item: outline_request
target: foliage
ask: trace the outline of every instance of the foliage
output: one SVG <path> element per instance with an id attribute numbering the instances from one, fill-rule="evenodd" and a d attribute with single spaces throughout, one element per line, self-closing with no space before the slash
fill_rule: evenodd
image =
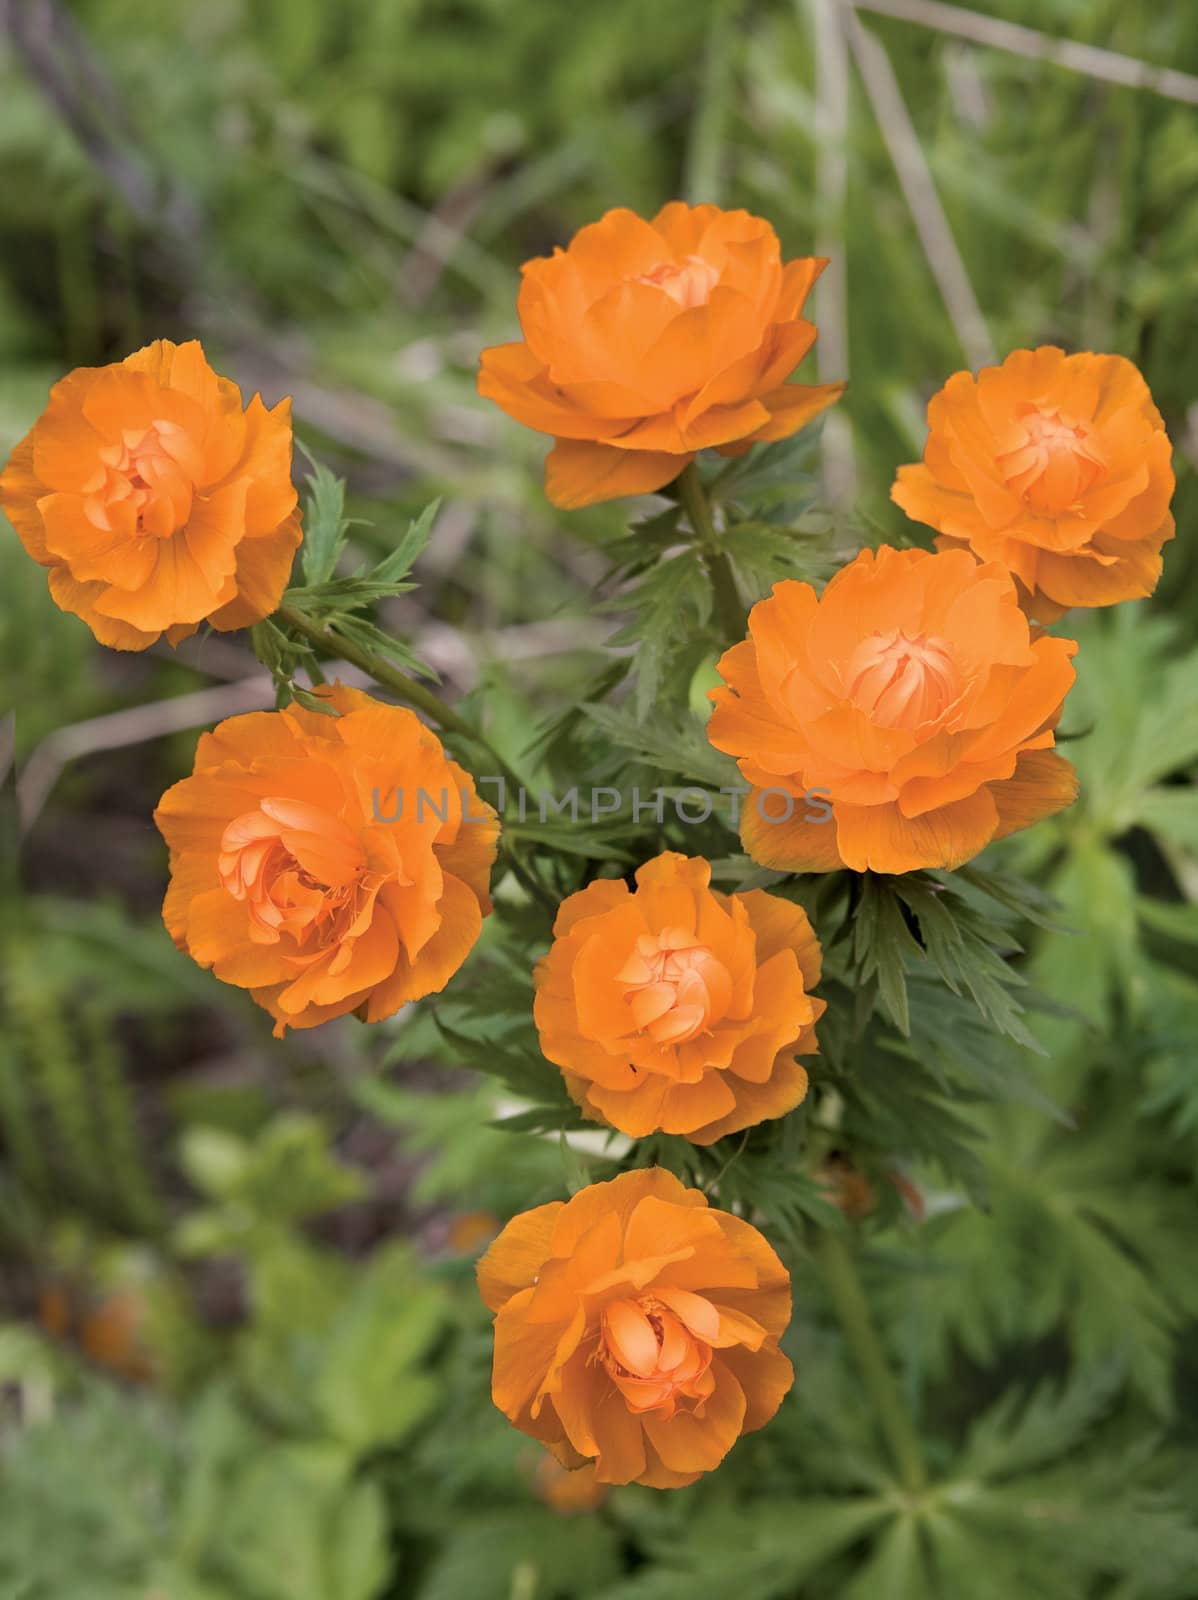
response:
<path id="1" fill-rule="evenodd" d="M 957 873 L 786 880 L 749 863 L 730 824 L 735 768 L 703 733 L 722 635 L 710 564 L 678 499 L 657 499 L 630 532 L 609 506 L 562 520 L 542 501 L 539 446 L 483 409 L 472 388 L 479 344 L 512 336 L 515 267 L 615 202 L 647 210 L 682 187 L 772 216 L 790 254 L 829 238 L 846 257 L 856 511 L 826 509 L 818 430 L 704 472 L 717 542 L 744 606 L 789 574 L 820 584 L 858 545 L 917 534 L 883 499 L 895 465 L 919 454 L 924 399 L 962 359 L 860 81 L 845 96 L 847 192 L 828 191 L 810 4 L 666 0 L 648 30 L 633 0 L 564 14 L 550 0 L 189 6 L 89 0 L 62 14 L 60 101 L 13 44 L 1 60 L 0 434 L 7 454 L 66 365 L 107 361 L 158 333 L 202 336 L 270 400 L 292 388 L 310 463 L 302 550 L 282 614 L 249 640 L 281 696 L 312 704 L 322 642 L 443 689 L 528 791 L 523 818 L 510 791 L 495 911 L 460 982 L 388 1023 L 271 1041 L 252 1006 L 172 950 L 156 919 L 164 865 L 147 820 L 155 795 L 185 769 L 193 735 L 89 754 L 67 769 L 6 877 L 0 936 L 0 1600 L 670 1600 L 693 1595 L 1190 1600 L 1198 1557 L 1192 1232 L 1198 1129 L 1198 753 L 1192 393 L 1198 149 L 1190 107 L 860 13 L 888 50 L 996 348 L 1048 340 L 1135 356 L 1178 444 L 1177 539 L 1157 599 L 1077 622 L 1079 678 L 1060 733 L 1083 786 L 1079 804 Z M 744 1439 L 713 1478 L 670 1496 L 621 1488 L 587 1512 L 556 1510 L 532 1449 L 489 1404 L 490 1323 L 473 1286 L 473 1256 L 504 1218 L 631 1165 L 664 1162 L 726 1207 L 763 1220 L 795 1277 L 797 1388 L 767 1432 Z M 808 1099 L 795 1115 L 703 1150 L 664 1136 L 633 1145 L 583 1120 L 536 1044 L 529 977 L 563 896 L 668 847 L 710 857 L 720 889 L 766 886 L 803 901 L 824 944 L 826 1017 Z M 210 638 L 173 661 L 96 652 L 9 541 L 0 650 L 21 760 L 56 729 L 200 688 L 258 671 L 248 649 Z M 986 14 L 1198 72 L 1198 12 L 1006 0 Z M 830 1233 L 852 1254 L 919 1445 L 924 1481 L 906 1483 L 841 1329 L 817 1244 Z M 117 1289 L 139 1306 L 137 1376 L 84 1329 Z M 65 1283 L 83 1310 L 51 1328 L 46 1291 Z M 589 796 L 605 785 L 646 803 L 593 817 Z M 540 813 L 538 794 L 575 789 L 581 815 Z"/>

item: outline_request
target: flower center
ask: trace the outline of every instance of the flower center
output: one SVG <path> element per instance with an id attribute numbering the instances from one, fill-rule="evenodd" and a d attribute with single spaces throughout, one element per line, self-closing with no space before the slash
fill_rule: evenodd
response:
<path id="1" fill-rule="evenodd" d="M 924 635 L 911 636 L 901 629 L 870 636 L 859 644 L 848 662 L 847 687 L 850 698 L 877 726 L 914 728 L 940 717 L 960 692 L 959 673 L 945 641 Z"/>
<path id="2" fill-rule="evenodd" d="M 732 983 L 728 970 L 707 946 L 681 928 L 668 928 L 657 934 L 642 934 L 616 979 L 622 983 L 634 1026 L 657 1044 L 678 1044 L 693 1038 L 723 1018 L 731 999 Z"/>
<path id="3" fill-rule="evenodd" d="M 706 304 L 712 290 L 719 278 L 719 271 L 701 257 L 689 254 L 682 263 L 664 262 L 637 277 L 636 281 L 660 289 L 680 306 L 688 309 Z"/>
<path id="4" fill-rule="evenodd" d="M 1035 511 L 1055 516 L 1074 509 L 1086 492 L 1106 478 L 1106 464 L 1088 426 L 1071 423 L 1055 411 L 1044 411 L 1027 405 L 1022 416 L 1024 443 L 996 459 L 1007 486 Z"/>
<path id="5" fill-rule="evenodd" d="M 161 418 L 146 428 L 123 429 L 120 440 L 103 446 L 99 452 L 101 471 L 84 507 L 92 523 L 107 530 L 124 526 L 135 534 L 169 537 L 187 522 L 191 509 L 194 486 L 202 471 L 202 454 L 179 424 Z"/>
<path id="6" fill-rule="evenodd" d="M 245 812 L 225 827 L 217 866 L 222 885 L 233 898 L 248 905 L 251 938 L 260 943 L 277 943 L 285 933 L 298 944 L 323 943 L 351 929 L 366 890 L 365 859 L 359 840 L 346 823 L 316 807 L 284 797 L 266 797 L 255 811 Z"/>
<path id="7" fill-rule="evenodd" d="M 598 1356 L 633 1413 L 656 1411 L 666 1420 L 674 1414 L 680 1399 L 705 1400 L 715 1385 L 710 1371 L 711 1347 L 696 1337 L 671 1308 L 651 1294 L 612 1301 L 602 1311 Z M 708 1306 L 712 1319 L 718 1322 L 714 1309 Z"/>

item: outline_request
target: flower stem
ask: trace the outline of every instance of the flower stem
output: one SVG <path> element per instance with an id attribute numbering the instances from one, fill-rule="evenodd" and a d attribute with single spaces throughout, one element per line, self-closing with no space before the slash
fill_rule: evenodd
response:
<path id="1" fill-rule="evenodd" d="M 851 1254 L 839 1230 L 823 1230 L 817 1249 L 830 1297 L 872 1402 L 878 1424 L 887 1441 L 904 1488 L 912 1494 L 923 1487 L 926 1475 L 920 1438 L 891 1370 L 873 1319 Z"/>
<path id="2" fill-rule="evenodd" d="M 522 782 L 481 732 L 457 713 L 431 690 L 376 654 L 359 646 L 326 625 L 316 622 L 300 610 L 285 603 L 280 605 L 275 614 L 278 621 L 303 638 L 327 657 L 344 659 L 386 687 L 411 708 L 423 713 L 445 731 L 470 741 L 486 753 L 495 764 L 496 773 L 518 790 Z"/>
<path id="3" fill-rule="evenodd" d="M 709 502 L 695 463 L 691 461 L 677 480 L 678 492 L 696 538 L 713 590 L 717 620 L 722 634 L 730 641 L 741 638 L 745 631 L 745 610 L 741 601 L 732 567 L 726 552 L 720 548 Z"/>

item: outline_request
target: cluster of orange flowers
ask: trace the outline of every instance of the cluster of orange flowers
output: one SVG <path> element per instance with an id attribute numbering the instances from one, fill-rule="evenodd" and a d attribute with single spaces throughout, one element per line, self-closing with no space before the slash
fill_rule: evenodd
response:
<path id="1" fill-rule="evenodd" d="M 1142 377 L 1124 358 L 1047 349 L 1014 352 L 1001 366 L 953 376 L 931 403 L 924 463 L 900 468 L 892 497 L 914 519 L 937 529 L 936 549 L 864 551 L 822 590 L 788 579 L 751 610 L 747 637 L 725 653 L 708 734 L 749 782 L 741 839 L 755 862 L 800 873 L 956 867 L 1000 837 L 1069 805 L 1077 789 L 1072 767 L 1052 748 L 1077 646 L 1033 624 L 1152 592 L 1172 530 L 1170 444 Z M 165 794 L 155 817 L 172 853 L 164 919 L 178 946 L 271 1012 L 278 1034 L 351 1012 L 371 1022 L 445 986 L 480 936 L 500 827 L 466 775 L 413 713 L 339 686 L 321 690 L 337 716 L 299 708 L 232 718 L 199 740 L 193 773 Z M 789 1276 L 758 1230 L 656 1168 L 635 1170 L 514 1218 L 485 1253 L 478 1278 L 495 1318 L 494 1401 L 570 1468 L 589 1462 L 596 1482 L 681 1486 L 717 1464 L 739 1435 L 772 1417 L 793 1379 L 778 1343 L 790 1317 Z M 824 261 L 784 261 L 773 228 L 748 214 L 672 203 L 649 222 L 617 209 L 523 272 L 519 342 L 484 351 L 478 387 L 521 423 L 553 436 L 546 491 L 563 508 L 665 487 L 705 448 L 729 455 L 790 435 L 838 397 L 843 386 L 787 382 L 816 335 L 801 309 Z M 61 607 L 82 616 L 101 642 L 124 650 L 261 620 L 279 605 L 299 536 L 287 401 L 270 411 L 211 370 L 198 345 L 159 341 L 116 365 L 67 376 L 0 478 L 2 505 Z M 560 905 L 551 947 L 534 974 L 540 1044 L 586 1115 L 636 1138 L 663 1131 L 704 1144 L 790 1110 L 803 1099 L 819 1015 L 820 947 L 804 911 L 781 895 L 713 891 L 708 863 L 667 851 L 625 881 L 600 878 Z M 451 804 L 379 823 L 370 796 L 404 786 L 452 796 Z M 819 790 L 830 819 L 794 806 Z"/>

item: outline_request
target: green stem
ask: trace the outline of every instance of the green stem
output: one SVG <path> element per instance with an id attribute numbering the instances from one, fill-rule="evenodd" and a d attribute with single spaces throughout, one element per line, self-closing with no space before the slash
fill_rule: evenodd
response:
<path id="1" fill-rule="evenodd" d="M 274 614 L 279 621 L 331 659 L 340 658 L 349 662 L 389 689 L 409 707 L 422 712 L 447 732 L 471 741 L 487 754 L 496 765 L 497 772 L 518 790 L 522 782 L 480 731 L 464 719 L 431 690 L 372 652 L 357 645 L 328 626 L 314 621 L 300 610 L 283 603 Z"/>
<path id="2" fill-rule="evenodd" d="M 905 1489 L 913 1494 L 925 1485 L 925 1470 L 920 1439 L 890 1367 L 877 1331 L 851 1254 L 840 1232 L 824 1229 L 817 1248 L 831 1299 L 874 1407 L 878 1423 L 888 1443 Z"/>
<path id="3" fill-rule="evenodd" d="M 727 554 L 720 548 L 710 506 L 696 464 L 691 462 L 676 481 L 679 495 L 701 551 L 713 590 L 717 619 L 722 633 L 730 640 L 740 639 L 745 633 L 745 611 L 741 601 L 732 567 Z"/>

